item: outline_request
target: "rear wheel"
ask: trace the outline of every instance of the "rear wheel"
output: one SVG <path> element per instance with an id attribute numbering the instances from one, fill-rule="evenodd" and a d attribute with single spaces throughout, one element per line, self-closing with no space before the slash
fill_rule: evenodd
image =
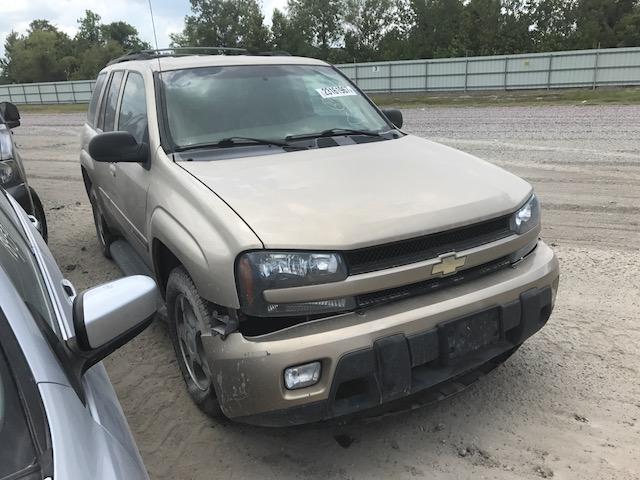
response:
<path id="1" fill-rule="evenodd" d="M 93 186 L 90 187 L 89 195 L 99 246 L 103 254 L 106 258 L 111 259 L 110 246 L 114 239 L 114 237 L 109 230 L 108 226 L 100 210 L 97 195 Z"/>
<path id="2" fill-rule="evenodd" d="M 216 397 L 212 376 L 202 342 L 203 332 L 209 332 L 211 323 L 211 311 L 208 302 L 200 297 L 196 288 L 191 278 L 183 267 L 176 267 L 171 273 L 167 282 L 166 299 L 169 323 L 169 331 L 176 355 L 178 364 L 188 391 L 192 399 L 200 409 L 210 416 L 219 418 L 223 415 Z"/>

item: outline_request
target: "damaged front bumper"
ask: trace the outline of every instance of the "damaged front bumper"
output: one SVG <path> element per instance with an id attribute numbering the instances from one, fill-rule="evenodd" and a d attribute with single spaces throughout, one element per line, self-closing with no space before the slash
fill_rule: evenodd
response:
<path id="1" fill-rule="evenodd" d="M 481 369 L 496 359 L 503 358 L 546 323 L 553 307 L 559 276 L 558 262 L 551 249 L 540 241 L 536 249 L 516 266 L 479 279 L 437 292 L 370 309 L 303 324 L 270 334 L 248 338 L 236 332 L 223 339 L 218 336 L 202 337 L 203 344 L 210 359 L 218 400 L 225 415 L 237 421 L 260 425 L 279 426 L 306 423 L 360 412 L 429 389 L 473 370 Z M 320 380 L 315 385 L 297 390 L 286 390 L 282 373 L 286 368 L 320 360 L 322 369 Z"/>

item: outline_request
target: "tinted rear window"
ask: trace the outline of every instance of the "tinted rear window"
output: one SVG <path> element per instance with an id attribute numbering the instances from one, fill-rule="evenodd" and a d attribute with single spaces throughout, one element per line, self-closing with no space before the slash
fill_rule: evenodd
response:
<path id="1" fill-rule="evenodd" d="M 95 121 L 97 108 L 101 93 L 104 86 L 105 81 L 107 77 L 107 73 L 105 72 L 99 75 L 96 81 L 90 103 L 87 116 L 87 123 L 92 126 L 95 126 Z"/>
<path id="2" fill-rule="evenodd" d="M 107 132 L 113 131 L 115 116 L 116 118 L 116 108 L 120 86 L 124 73 L 123 71 L 114 72 L 107 96 L 104 116 L 103 131 Z"/>

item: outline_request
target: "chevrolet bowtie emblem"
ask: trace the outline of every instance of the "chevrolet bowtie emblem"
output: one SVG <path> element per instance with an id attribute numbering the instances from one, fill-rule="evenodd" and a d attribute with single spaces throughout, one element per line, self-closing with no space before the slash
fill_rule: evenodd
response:
<path id="1" fill-rule="evenodd" d="M 432 270 L 432 275 L 448 275 L 456 272 L 460 268 L 465 265 L 466 257 L 457 257 L 456 254 L 451 254 L 440 257 L 440 262 L 433 265 Z"/>

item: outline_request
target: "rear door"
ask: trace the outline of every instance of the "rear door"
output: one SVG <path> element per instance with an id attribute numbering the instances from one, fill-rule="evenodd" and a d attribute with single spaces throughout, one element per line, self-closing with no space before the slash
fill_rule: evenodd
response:
<path id="1" fill-rule="evenodd" d="M 146 217 L 147 192 L 149 187 L 151 166 L 150 158 L 144 163 L 137 163 L 123 162 L 115 164 L 114 175 L 115 182 L 113 200 L 125 223 L 123 231 L 129 242 L 143 258 L 147 258 Z M 149 143 L 148 134 L 148 118 L 145 81 L 143 77 L 139 72 L 129 71 L 123 82 L 123 89 L 114 128 L 119 131 L 126 131 L 133 135 L 138 143 Z"/>
<path id="2" fill-rule="evenodd" d="M 107 162 L 93 162 L 94 166 L 94 182 L 99 200 L 104 208 L 103 212 L 110 220 L 110 225 L 115 224 L 121 230 L 125 224 L 123 216 L 117 207 L 114 199 L 117 194 L 115 177 L 116 173 L 116 164 Z M 97 133 L 114 131 L 118 103 L 125 74 L 124 70 L 116 70 L 111 75 L 107 87 L 103 96 L 100 108 L 97 114 L 96 129 Z"/>

